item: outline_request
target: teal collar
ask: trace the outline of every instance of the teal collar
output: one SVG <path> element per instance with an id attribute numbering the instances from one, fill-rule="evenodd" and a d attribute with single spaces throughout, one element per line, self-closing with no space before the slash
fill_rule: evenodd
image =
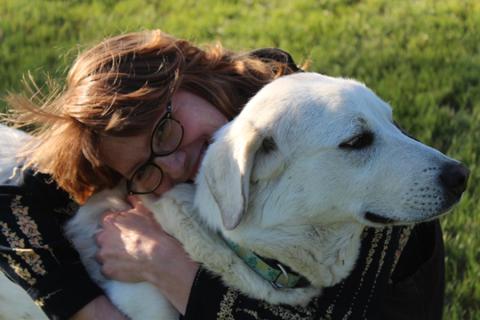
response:
<path id="1" fill-rule="evenodd" d="M 246 248 L 242 247 L 228 239 L 224 238 L 226 243 L 236 254 L 239 257 L 254 271 L 260 276 L 271 284 L 275 289 L 288 288 L 297 288 L 306 287 L 310 285 L 307 279 L 300 275 L 292 271 L 287 267 L 274 260 L 260 257 L 252 251 Z"/>

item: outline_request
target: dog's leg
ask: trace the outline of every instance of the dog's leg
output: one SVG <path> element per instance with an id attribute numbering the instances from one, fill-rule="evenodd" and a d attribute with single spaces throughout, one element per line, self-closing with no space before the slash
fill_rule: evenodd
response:
<path id="1" fill-rule="evenodd" d="M 174 320 L 178 319 L 179 315 L 172 305 L 168 301 L 155 286 L 145 282 L 141 283 L 124 283 L 116 281 L 108 281 L 102 285 L 102 286 L 110 299 L 118 308 L 132 320 L 158 319 L 167 320 Z"/>
<path id="2" fill-rule="evenodd" d="M 122 199 L 125 198 L 121 189 L 109 190 L 98 193 L 89 200 L 66 225 L 66 234 L 70 238 L 81 257 L 82 261 L 93 280 L 103 288 L 113 304 L 117 307 L 132 320 L 157 319 L 173 320 L 178 319 L 178 314 L 157 288 L 148 283 L 125 283 L 109 280 L 104 277 L 101 272 L 101 267 L 95 259 L 97 248 L 95 241 L 95 236 L 99 229 L 99 222 L 103 213 L 108 210 L 123 210 L 129 207 Z"/>
<path id="3" fill-rule="evenodd" d="M 165 231 L 181 242 L 185 249 L 193 260 L 208 264 L 212 259 L 212 255 L 221 259 L 218 264 L 231 266 L 233 262 L 231 253 L 217 234 L 208 229 L 199 219 L 193 207 L 193 196 L 195 191 L 194 186 L 186 184 L 179 185 L 156 201 L 152 201 L 146 200 L 144 204 L 148 208 L 153 212 L 156 219 L 162 226 Z M 225 253 L 227 254 L 217 254 L 219 252 Z M 219 267 L 215 266 L 214 270 Z"/>

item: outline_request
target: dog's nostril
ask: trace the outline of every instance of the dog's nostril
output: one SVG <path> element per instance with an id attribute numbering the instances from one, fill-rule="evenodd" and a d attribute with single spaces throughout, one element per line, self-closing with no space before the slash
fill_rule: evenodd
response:
<path id="1" fill-rule="evenodd" d="M 439 177 L 440 181 L 447 191 L 457 196 L 459 196 L 465 191 L 469 175 L 469 170 L 464 165 L 455 163 L 456 164 L 448 164 L 443 166 L 440 173 Z"/>

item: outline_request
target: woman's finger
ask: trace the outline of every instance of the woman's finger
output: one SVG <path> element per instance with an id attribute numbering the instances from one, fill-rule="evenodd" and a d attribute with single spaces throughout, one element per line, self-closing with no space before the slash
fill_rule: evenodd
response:
<path id="1" fill-rule="evenodd" d="M 131 209 L 127 211 L 118 211 L 112 212 L 114 211 L 108 211 L 103 214 L 101 218 L 101 225 L 104 226 L 107 224 L 112 224 L 119 218 L 124 216 L 129 213 Z"/>
<path id="2" fill-rule="evenodd" d="M 127 198 L 129 202 L 135 210 L 137 213 L 149 215 L 151 216 L 152 214 L 150 210 L 144 206 L 143 202 L 142 201 L 139 197 L 132 195 Z"/>

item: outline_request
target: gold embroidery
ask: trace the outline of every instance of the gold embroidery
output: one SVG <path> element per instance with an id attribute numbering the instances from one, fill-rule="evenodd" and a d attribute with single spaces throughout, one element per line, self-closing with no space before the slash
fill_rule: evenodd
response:
<path id="1" fill-rule="evenodd" d="M 383 265 L 385 260 L 385 257 L 388 251 L 388 248 L 390 244 L 392 236 L 393 228 L 394 227 L 388 227 L 383 230 L 386 230 L 386 238 L 384 242 L 383 249 L 381 252 L 381 254 L 378 265 L 377 271 L 373 280 L 373 283 L 370 289 L 370 292 L 363 310 L 363 313 L 362 318 L 366 318 L 366 314 L 368 310 L 369 305 L 373 296 L 374 295 L 378 277 L 383 269 Z"/>
<path id="2" fill-rule="evenodd" d="M 220 304 L 220 309 L 218 313 L 217 314 L 217 319 L 220 320 L 235 320 L 233 316 L 233 306 L 235 302 L 235 301 L 238 297 L 238 292 L 230 288 L 229 288 L 223 298 L 223 299 Z"/>
<path id="3" fill-rule="evenodd" d="M 45 300 L 42 296 L 41 298 L 35 299 L 34 302 L 37 306 L 41 308 L 44 307 L 45 304 Z"/>
<path id="4" fill-rule="evenodd" d="M 40 297 L 34 300 L 35 304 L 40 307 L 40 308 L 44 306 L 46 301 L 47 300 L 52 296 L 62 291 L 61 289 L 54 291 L 43 297 Z"/>
<path id="5" fill-rule="evenodd" d="M 306 307 L 307 308 L 297 307 L 286 308 L 281 305 L 273 305 L 262 303 L 261 306 L 272 313 L 275 317 L 279 317 L 279 319 L 286 320 L 308 320 L 313 319 L 314 314 L 313 313 L 314 309 Z M 313 305 L 317 305 L 317 301 L 316 298 L 313 302 Z"/>
<path id="6" fill-rule="evenodd" d="M 314 319 L 315 306 L 318 306 L 318 300 L 314 299 L 311 303 L 311 307 L 285 307 L 281 305 L 272 305 L 262 302 L 256 304 L 254 309 L 242 306 L 241 298 L 236 290 L 229 288 L 224 295 L 222 300 L 220 303 L 220 309 L 217 315 L 217 320 L 233 320 L 238 318 L 239 313 L 242 313 L 257 320 L 266 320 L 273 317 L 277 319 L 288 320 L 309 320 Z"/>
<path id="7" fill-rule="evenodd" d="M 44 275 L 46 274 L 46 270 L 44 268 L 40 257 L 37 253 L 32 250 L 33 251 L 18 253 L 24 260 L 32 269 L 35 273 L 40 275 Z"/>
<path id="8" fill-rule="evenodd" d="M 256 320 L 264 320 L 263 318 L 259 318 L 258 313 L 257 311 L 246 309 L 241 309 L 241 311 L 251 316 Z"/>
<path id="9" fill-rule="evenodd" d="M 17 233 L 13 232 L 5 222 L 0 222 L 1 233 L 4 235 L 11 248 L 26 264 L 30 266 L 33 272 L 40 275 L 45 275 L 46 271 L 39 255 L 33 250 L 29 248 L 24 248 L 26 247 L 24 239 L 20 238 Z M 22 197 L 18 196 L 11 202 L 11 208 L 12 212 L 17 218 L 17 222 L 23 233 L 30 230 L 34 233 L 38 231 L 36 224 L 33 221 L 28 215 L 28 207 L 24 207 L 18 204 L 21 198 Z M 34 237 L 33 240 L 29 239 L 30 244 L 35 247 L 35 246 L 40 247 L 42 243 L 37 239 L 40 237 Z"/>
<path id="10" fill-rule="evenodd" d="M 407 243 L 409 239 L 414 226 L 407 226 L 402 229 L 402 230 L 400 235 L 398 247 L 396 251 L 395 252 L 394 259 L 391 270 L 390 271 L 390 276 L 392 275 L 400 258 L 401 254 Z M 391 283 L 391 278 L 390 281 Z"/>
<path id="11" fill-rule="evenodd" d="M 347 319 L 351 316 L 352 312 L 352 311 L 353 310 L 349 309 L 342 319 L 342 320 L 346 320 Z"/>
<path id="12" fill-rule="evenodd" d="M 327 320 L 332 318 L 334 308 L 336 304 L 337 300 L 342 292 L 344 288 L 345 283 L 343 281 L 340 285 L 339 289 L 334 299 L 331 304 L 327 307 L 325 315 Z"/>
<path id="13" fill-rule="evenodd" d="M 11 230 L 5 222 L 0 222 L 1 232 L 5 237 L 9 244 L 11 248 L 25 248 L 25 246 L 24 239 L 19 238 L 17 234 Z"/>
<path id="14" fill-rule="evenodd" d="M 30 208 L 20 205 L 21 196 L 17 195 L 14 200 L 12 200 L 11 206 L 11 210 L 14 216 L 17 218 L 17 222 L 19 226 L 21 231 L 26 235 L 28 239 L 30 244 L 35 247 L 44 247 L 46 250 L 49 247 L 42 244 L 42 238 L 37 225 L 29 215 L 28 209 Z"/>
<path id="15" fill-rule="evenodd" d="M 32 277 L 30 273 L 27 269 L 23 268 L 15 261 L 8 255 L 2 253 L 1 255 L 8 260 L 9 265 L 18 276 L 27 282 L 31 286 L 35 285 L 36 281 L 36 279 Z"/>
<path id="16" fill-rule="evenodd" d="M 365 277 L 373 261 L 373 257 L 376 252 L 378 245 L 379 241 L 383 238 L 384 233 L 384 229 L 373 229 L 374 234 L 372 241 L 370 243 L 370 247 L 367 256 L 365 260 L 365 264 L 361 275 L 359 281 L 357 288 L 353 294 L 349 308 L 342 319 L 348 319 L 352 313 L 352 309 L 364 283 Z M 368 230 L 372 231 L 372 229 L 368 229 Z M 359 263 L 361 262 L 356 262 Z"/>

